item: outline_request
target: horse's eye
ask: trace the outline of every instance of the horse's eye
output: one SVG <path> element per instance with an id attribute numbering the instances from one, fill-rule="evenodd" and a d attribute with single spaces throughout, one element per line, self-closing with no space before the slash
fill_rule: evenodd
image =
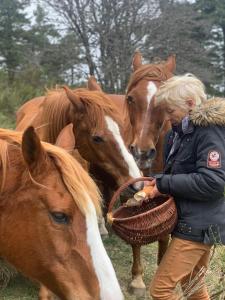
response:
<path id="1" fill-rule="evenodd" d="M 51 216 L 56 223 L 61 224 L 69 224 L 69 216 L 64 213 L 60 212 L 51 212 L 51 214 L 50 212 Z"/>
<path id="2" fill-rule="evenodd" d="M 134 100 L 132 96 L 130 95 L 128 95 L 126 99 L 128 103 L 129 104 L 135 103 L 134 102 Z"/>
<path id="3" fill-rule="evenodd" d="M 92 139 L 94 143 L 98 144 L 104 142 L 104 141 L 103 137 L 97 135 L 93 135 L 95 136 L 92 136 Z"/>

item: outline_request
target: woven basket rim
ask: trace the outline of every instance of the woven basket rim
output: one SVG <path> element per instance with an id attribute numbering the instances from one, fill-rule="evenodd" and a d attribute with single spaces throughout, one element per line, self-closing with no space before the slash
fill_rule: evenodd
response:
<path id="1" fill-rule="evenodd" d="M 146 211 L 140 214 L 135 215 L 128 217 L 120 218 L 114 217 L 113 213 L 119 210 L 119 209 L 126 208 L 126 207 L 121 206 L 112 212 L 113 222 L 116 221 L 120 221 L 120 222 L 122 221 L 133 220 L 137 218 L 137 217 L 141 217 L 146 215 L 150 213 L 150 212 L 152 213 L 156 211 L 160 208 L 162 208 L 167 205 L 171 202 L 173 205 L 174 201 L 174 200 L 172 196 L 168 196 L 164 198 L 168 198 L 165 202 L 160 205 L 155 207 L 152 209 Z M 152 199 L 148 201 L 154 200 Z"/>

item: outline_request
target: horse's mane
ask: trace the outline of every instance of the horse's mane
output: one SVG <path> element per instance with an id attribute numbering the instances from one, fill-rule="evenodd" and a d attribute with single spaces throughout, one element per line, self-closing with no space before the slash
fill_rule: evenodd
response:
<path id="1" fill-rule="evenodd" d="M 101 212 L 101 199 L 99 191 L 96 185 L 87 173 L 75 159 L 69 154 L 64 150 L 49 143 L 41 142 L 42 146 L 47 152 L 49 156 L 53 158 L 61 173 L 64 182 L 68 190 L 71 194 L 76 204 L 82 213 L 85 215 L 88 213 L 88 202 L 92 201 L 95 207 L 98 214 L 102 213 Z M 0 167 L 2 170 L 3 177 L 2 182 L 2 188 L 5 181 L 7 169 L 9 159 L 7 150 L 9 145 L 13 143 L 21 146 L 22 138 L 22 133 L 4 129 L 0 129 Z"/>
<path id="2" fill-rule="evenodd" d="M 128 94 L 133 88 L 140 80 L 145 79 L 149 81 L 165 81 L 171 77 L 172 77 L 172 73 L 168 70 L 165 67 L 163 62 L 162 60 L 159 64 L 157 63 L 143 65 L 140 67 L 134 72 L 132 74 L 129 81 L 126 94 Z"/>
<path id="3" fill-rule="evenodd" d="M 104 118 L 105 116 L 106 115 L 117 121 L 118 123 L 122 124 L 122 121 L 121 114 L 118 108 L 115 104 L 104 92 L 100 91 L 88 91 L 90 90 L 80 88 L 73 91 L 75 95 L 76 94 L 80 97 L 81 101 L 85 107 L 86 112 L 92 126 L 93 132 L 96 131 L 103 129 L 105 122 Z"/>
<path id="4" fill-rule="evenodd" d="M 69 115 L 70 102 L 68 100 L 64 90 L 62 89 L 57 89 L 53 90 L 48 91 L 42 104 L 42 109 L 40 118 L 41 122 L 41 128 L 43 135 L 41 139 L 50 143 L 55 143 L 57 137 L 60 131 L 69 123 L 68 119 Z"/>
<path id="5" fill-rule="evenodd" d="M 42 124 L 48 124 L 45 127 L 45 131 L 43 139 L 49 142 L 54 143 L 61 129 L 67 125 L 71 120 L 69 120 L 69 110 L 72 104 L 67 97 L 67 95 L 64 89 L 49 90 L 43 103 Z M 103 128 L 105 122 L 104 120 L 104 116 L 107 115 L 111 117 L 117 121 L 121 123 L 122 121 L 119 116 L 120 114 L 117 107 L 103 92 L 99 91 L 90 91 L 84 88 L 74 89 L 73 93 L 79 97 L 81 101 L 85 108 L 85 114 L 88 118 L 89 123 L 90 122 L 93 133 L 98 130 Z"/>

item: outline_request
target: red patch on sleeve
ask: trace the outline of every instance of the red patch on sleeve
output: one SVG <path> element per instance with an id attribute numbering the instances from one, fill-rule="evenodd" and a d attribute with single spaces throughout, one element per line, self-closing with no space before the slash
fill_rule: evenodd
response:
<path id="1" fill-rule="evenodd" d="M 221 168 L 221 155 L 219 151 L 213 150 L 211 151 L 209 151 L 207 161 L 207 166 L 210 168 Z"/>

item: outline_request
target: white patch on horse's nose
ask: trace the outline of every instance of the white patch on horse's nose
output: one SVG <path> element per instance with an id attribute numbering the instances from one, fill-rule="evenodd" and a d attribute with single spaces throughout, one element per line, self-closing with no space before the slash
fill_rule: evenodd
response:
<path id="1" fill-rule="evenodd" d="M 124 298 L 115 273 L 114 269 L 105 249 L 103 245 L 99 231 L 97 222 L 97 218 L 94 206 L 88 195 L 88 212 L 86 216 L 87 234 L 87 242 L 89 246 L 93 264 L 99 284 L 100 290 L 100 300 L 123 300 Z"/>
<path id="2" fill-rule="evenodd" d="M 141 173 L 133 157 L 126 147 L 124 141 L 121 136 L 118 124 L 111 118 L 109 116 L 105 116 L 106 124 L 107 122 L 107 127 L 114 137 L 118 145 L 125 162 L 127 163 L 129 170 L 129 175 L 133 178 L 137 178 L 141 176 Z M 115 155 L 117 155 L 116 152 Z"/>

